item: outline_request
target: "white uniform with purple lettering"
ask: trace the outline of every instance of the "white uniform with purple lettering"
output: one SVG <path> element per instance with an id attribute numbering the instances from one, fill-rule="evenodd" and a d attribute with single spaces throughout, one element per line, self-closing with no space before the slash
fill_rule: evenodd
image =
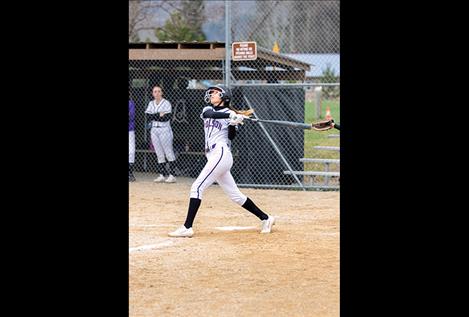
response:
<path id="1" fill-rule="evenodd" d="M 151 139 L 153 147 L 157 155 L 158 163 L 165 163 L 167 158 L 168 161 L 175 161 L 175 157 L 173 149 L 173 133 L 170 125 L 170 121 L 161 122 L 159 121 L 152 121 L 151 132 Z M 158 104 L 155 100 L 150 101 L 146 110 L 145 113 L 152 114 L 160 113 L 162 115 L 172 112 L 172 108 L 170 103 L 167 99 L 162 98 Z"/>
<path id="2" fill-rule="evenodd" d="M 223 108 L 219 110 L 210 106 L 206 106 L 202 111 L 201 117 L 204 121 L 205 143 L 206 156 L 208 161 L 198 177 L 191 187 L 190 197 L 195 198 L 202 199 L 203 191 L 216 181 L 220 185 L 223 190 L 233 201 L 239 205 L 243 205 L 248 198 L 240 192 L 230 172 L 233 162 L 231 150 L 231 142 L 228 138 L 228 127 L 231 119 L 223 119 L 203 118 L 202 115 L 206 110 L 213 110 L 217 112 L 231 113 L 233 111 L 227 108 Z"/>

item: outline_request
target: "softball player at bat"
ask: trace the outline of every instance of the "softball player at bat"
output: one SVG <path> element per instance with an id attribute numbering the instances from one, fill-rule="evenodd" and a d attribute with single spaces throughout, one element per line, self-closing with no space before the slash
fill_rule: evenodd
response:
<path id="1" fill-rule="evenodd" d="M 230 172 L 233 163 L 233 159 L 231 151 L 231 141 L 235 138 L 237 125 L 241 123 L 246 116 L 238 113 L 234 109 L 229 106 L 231 96 L 228 90 L 220 85 L 215 87 L 209 87 L 206 91 L 204 99 L 206 103 L 210 103 L 212 106 L 206 106 L 202 111 L 201 117 L 204 123 L 205 139 L 205 147 L 207 162 L 200 174 L 191 187 L 188 211 L 185 223 L 180 227 L 168 235 L 172 237 L 192 237 L 194 232 L 192 228 L 195 217 L 200 206 L 204 191 L 215 181 L 219 184 L 225 193 L 230 197 L 232 201 L 241 206 L 259 218 L 262 223 L 262 228 L 261 233 L 270 233 L 276 218 L 265 213 L 255 205 L 253 201 L 240 192 Z"/>
<path id="2" fill-rule="evenodd" d="M 173 132 L 170 123 L 172 108 L 170 102 L 162 97 L 162 90 L 160 86 L 155 86 L 152 91 L 154 100 L 150 101 L 145 112 L 147 115 L 151 125 L 151 141 L 157 155 L 158 162 L 157 167 L 160 176 L 153 181 L 155 182 L 160 182 L 173 183 L 177 181 L 174 175 L 175 154 L 173 148 Z M 165 181 L 165 176 L 168 175 L 165 167 L 167 159 L 169 166 L 169 175 Z"/>

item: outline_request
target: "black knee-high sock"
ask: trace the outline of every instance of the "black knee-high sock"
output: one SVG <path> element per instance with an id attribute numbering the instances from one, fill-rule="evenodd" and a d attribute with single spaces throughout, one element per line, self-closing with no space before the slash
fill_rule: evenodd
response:
<path id="1" fill-rule="evenodd" d="M 167 176 L 166 167 L 166 162 L 162 163 L 158 163 L 158 172 L 164 176 Z"/>
<path id="2" fill-rule="evenodd" d="M 129 176 L 133 176 L 133 163 L 129 163 Z"/>
<path id="3" fill-rule="evenodd" d="M 169 164 L 169 174 L 174 175 L 172 176 L 176 175 L 174 173 L 175 165 L 175 161 L 170 161 L 168 162 Z"/>
<path id="4" fill-rule="evenodd" d="M 187 228 L 191 228 L 196 215 L 201 203 L 201 200 L 196 198 L 190 198 L 189 209 L 188 207 L 188 212 L 184 226 Z"/>
<path id="5" fill-rule="evenodd" d="M 250 198 L 247 198 L 246 202 L 241 206 L 255 215 L 261 220 L 265 220 L 268 219 L 268 215 L 264 213 L 261 209 L 258 208 Z"/>

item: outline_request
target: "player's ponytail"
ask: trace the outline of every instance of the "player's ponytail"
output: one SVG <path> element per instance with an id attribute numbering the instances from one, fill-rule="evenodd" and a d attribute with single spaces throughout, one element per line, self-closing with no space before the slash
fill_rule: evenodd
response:
<path id="1" fill-rule="evenodd" d="M 239 110 L 234 108 L 230 105 L 228 105 L 228 108 L 238 114 L 240 114 L 248 116 L 252 115 L 254 112 L 254 110 L 253 109 L 243 110 Z"/>

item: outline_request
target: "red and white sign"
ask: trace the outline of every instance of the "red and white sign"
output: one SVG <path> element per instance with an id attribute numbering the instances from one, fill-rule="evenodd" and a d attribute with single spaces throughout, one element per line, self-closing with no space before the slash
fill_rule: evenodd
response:
<path id="1" fill-rule="evenodd" d="M 232 61 L 252 60 L 256 60 L 257 58 L 257 47 L 256 42 L 233 42 L 232 45 Z"/>

